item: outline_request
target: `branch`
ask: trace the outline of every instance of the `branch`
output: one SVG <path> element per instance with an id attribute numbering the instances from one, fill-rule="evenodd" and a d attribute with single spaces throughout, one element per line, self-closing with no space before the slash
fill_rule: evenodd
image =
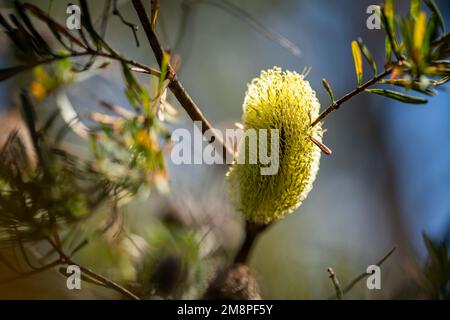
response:
<path id="1" fill-rule="evenodd" d="M 330 266 L 328 269 L 327 267 L 327 271 L 335 289 L 336 293 L 336 298 L 339 300 L 343 300 L 344 298 L 342 289 L 336 275 L 334 271 Z"/>
<path id="2" fill-rule="evenodd" d="M 93 50 L 86 50 L 88 51 L 55 56 L 32 63 L 31 64 L 13 67 L 6 69 L 0 69 L 0 81 L 5 80 L 19 73 L 30 70 L 40 65 L 44 65 L 53 63 L 60 60 L 71 58 L 75 58 L 89 56 L 98 56 L 122 62 L 126 64 L 137 68 L 144 71 L 149 74 L 159 77 L 161 73 L 157 70 L 137 62 L 133 60 L 129 60 L 117 55 L 100 52 Z"/>
<path id="3" fill-rule="evenodd" d="M 343 295 L 347 293 L 360 281 L 371 275 L 371 274 L 365 271 L 359 275 L 346 286 L 344 288 L 342 291 Z M 397 247 L 395 245 L 385 256 L 378 261 L 375 265 L 379 267 L 394 253 Z M 328 299 L 332 299 L 335 297 L 334 296 L 328 298 Z"/>
<path id="4" fill-rule="evenodd" d="M 59 259 L 57 260 L 52 262 L 48 264 L 41 267 L 35 268 L 34 267 L 31 271 L 25 272 L 17 272 L 17 270 L 12 270 L 19 274 L 18 275 L 18 276 L 0 281 L 0 285 L 2 285 L 19 280 L 20 280 L 27 277 L 38 274 L 51 269 L 61 264 L 63 262 Z"/>
<path id="5" fill-rule="evenodd" d="M 62 261 L 70 265 L 74 265 L 78 266 L 83 273 L 96 280 L 102 283 L 107 287 L 133 300 L 139 300 L 141 299 L 130 291 L 111 280 L 105 277 L 86 267 L 85 267 L 74 261 L 62 251 L 63 250 L 50 239 L 47 239 L 52 246 L 58 253 L 60 256 Z"/>
<path id="6" fill-rule="evenodd" d="M 333 111 L 338 109 L 342 104 L 351 98 L 360 93 L 386 76 L 392 72 L 392 67 L 388 67 L 385 71 L 375 76 L 371 79 L 343 96 L 332 104 L 325 110 L 312 122 L 311 126 L 315 126 L 321 121 L 329 114 Z"/>
<path id="7" fill-rule="evenodd" d="M 121 62 L 127 65 L 132 66 L 148 74 L 160 77 L 160 72 L 152 68 L 132 60 L 124 58 L 120 54 L 109 48 L 109 54 L 101 50 L 102 49 L 95 50 L 91 48 L 76 37 L 66 30 L 66 28 L 37 7 L 31 4 L 25 3 L 22 8 L 30 11 L 35 17 L 46 23 L 54 28 L 64 37 L 84 50 L 80 52 L 70 49 L 70 54 L 52 55 L 49 58 L 34 62 L 30 64 L 4 69 L 0 69 L 0 81 L 5 80 L 21 72 L 29 70 L 37 66 L 48 64 L 67 58 L 73 58 L 87 56 L 95 57 L 98 56 Z"/>
<path id="8" fill-rule="evenodd" d="M 213 128 L 202 112 L 189 95 L 176 76 L 173 71 L 173 69 L 169 63 L 168 70 L 168 76 L 171 80 L 169 86 L 171 91 L 193 121 L 200 121 L 202 124 L 202 133 L 204 133 L 208 130 L 212 130 Z M 152 27 L 141 0 L 132 0 L 133 5 L 141 23 L 144 31 L 157 61 L 161 68 L 164 50 L 161 45 L 157 36 Z M 222 146 L 222 155 L 225 160 L 227 154 L 233 156 L 233 152 L 227 146 L 221 137 L 215 135 L 215 144 Z"/>

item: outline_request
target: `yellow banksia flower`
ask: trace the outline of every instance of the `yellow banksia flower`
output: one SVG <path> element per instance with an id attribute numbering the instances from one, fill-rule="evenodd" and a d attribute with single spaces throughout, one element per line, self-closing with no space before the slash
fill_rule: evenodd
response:
<path id="1" fill-rule="evenodd" d="M 322 138 L 322 130 L 320 122 L 313 127 L 309 123 L 319 115 L 320 105 L 315 92 L 301 74 L 289 71 L 283 72 L 278 66 L 272 69 L 261 72 L 260 76 L 252 81 L 248 88 L 243 105 L 243 119 L 244 133 L 249 129 L 279 129 L 279 165 L 277 173 L 273 175 L 261 175 L 260 168 L 265 166 L 258 160 L 256 164 L 234 162 L 227 173 L 228 186 L 231 199 L 236 209 L 244 214 L 248 220 L 260 223 L 268 223 L 281 218 L 298 208 L 311 190 L 319 168 L 320 156 L 320 149 L 311 141 L 311 137 L 321 142 Z M 249 146 L 245 143 L 241 143 L 239 153 L 246 152 Z"/>

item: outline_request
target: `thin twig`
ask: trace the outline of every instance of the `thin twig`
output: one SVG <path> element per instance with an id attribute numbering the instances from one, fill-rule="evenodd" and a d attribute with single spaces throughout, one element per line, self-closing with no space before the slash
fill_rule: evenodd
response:
<path id="1" fill-rule="evenodd" d="M 321 121 L 329 114 L 333 111 L 338 109 L 342 104 L 354 96 L 360 93 L 386 76 L 392 72 L 392 67 L 388 67 L 381 73 L 375 76 L 371 79 L 343 96 L 332 104 L 325 110 L 312 122 L 311 126 L 315 126 Z"/>
<path id="2" fill-rule="evenodd" d="M 70 265 L 75 265 L 79 267 L 82 272 L 96 280 L 100 281 L 106 286 L 111 289 L 112 289 L 133 300 L 139 300 L 141 299 L 130 291 L 111 280 L 105 277 L 86 267 L 85 267 L 74 261 L 62 251 L 62 249 L 57 246 L 51 239 L 47 239 L 48 241 L 59 254 L 62 260 L 66 263 Z"/>
<path id="3" fill-rule="evenodd" d="M 358 276 L 347 285 L 343 290 L 344 294 L 348 292 L 361 280 L 365 278 L 370 275 L 369 273 L 365 272 Z M 382 259 L 375 264 L 376 266 L 380 266 L 393 254 L 396 249 L 395 245 Z"/>
<path id="4" fill-rule="evenodd" d="M 334 271 L 330 266 L 328 269 L 327 267 L 327 271 L 332 282 L 336 292 L 336 296 L 337 300 L 343 300 L 344 298 L 343 292 L 338 279 Z"/>
<path id="5" fill-rule="evenodd" d="M 70 255 L 72 256 L 76 254 L 76 253 L 82 249 L 87 245 L 89 244 L 89 240 L 87 239 L 85 239 L 79 243 L 71 252 Z"/>
<path id="6" fill-rule="evenodd" d="M 170 89 L 181 105 L 193 121 L 200 121 L 202 125 L 202 133 L 204 133 L 208 130 L 213 130 L 212 126 L 192 99 L 174 73 L 172 68 L 169 64 L 168 69 L 168 77 L 172 78 L 169 85 Z M 155 32 L 153 30 L 145 9 L 141 0 L 132 0 L 133 5 L 141 23 L 146 36 L 158 63 L 161 67 L 164 51 Z M 233 152 L 226 145 L 221 136 L 215 136 L 215 144 L 222 146 L 222 154 L 223 158 L 226 158 L 227 154 L 233 156 Z"/>
<path id="7" fill-rule="evenodd" d="M 134 24 L 129 22 L 125 19 L 121 13 L 118 8 L 117 1 L 118 0 L 113 0 L 113 15 L 114 15 L 118 16 L 122 23 L 129 27 L 132 31 L 137 47 L 141 46 L 137 35 L 138 26 Z"/>
<path id="8" fill-rule="evenodd" d="M 52 262 L 48 264 L 41 267 L 35 268 L 32 270 L 28 272 L 17 272 L 18 276 L 0 281 L 1 285 L 16 281 L 24 278 L 30 276 L 40 273 L 55 267 L 63 262 L 59 259 L 57 260 Z"/>
<path id="9" fill-rule="evenodd" d="M 26 263 L 30 268 L 34 270 L 34 269 L 38 269 L 38 267 L 36 267 L 32 264 L 30 259 L 29 258 L 23 243 L 19 236 L 18 237 L 18 245 L 22 255 Z"/>
<path id="10" fill-rule="evenodd" d="M 344 288 L 342 291 L 344 295 L 345 294 L 348 293 L 358 282 L 371 275 L 371 274 L 365 271 L 359 275 L 346 286 Z M 378 261 L 375 265 L 379 267 L 394 253 L 397 247 L 395 245 L 385 256 Z M 335 297 L 333 296 L 332 296 L 327 299 L 332 299 Z"/>
<path id="11" fill-rule="evenodd" d="M 129 60 L 117 55 L 108 54 L 92 50 L 86 50 L 88 51 L 68 54 L 66 55 L 59 55 L 55 56 L 35 62 L 31 64 L 18 66 L 16 67 L 10 68 L 11 70 L 15 69 L 10 75 L 2 80 L 4 80 L 17 74 L 26 71 L 30 70 L 38 66 L 43 65 L 49 64 L 65 59 L 82 57 L 89 56 L 97 56 L 106 58 L 122 62 L 126 64 L 140 69 L 145 71 L 145 73 L 153 75 L 159 77 L 161 73 L 157 70 L 142 64 L 133 60 Z"/>
<path id="12" fill-rule="evenodd" d="M 241 20 L 257 31 L 259 33 L 271 41 L 276 43 L 287 50 L 293 55 L 298 58 L 302 56 L 301 50 L 287 38 L 276 32 L 269 29 L 264 22 L 258 20 L 250 13 L 231 2 L 226 0 L 202 0 L 200 1 L 196 0 L 194 1 L 190 0 L 185 2 L 186 5 L 189 5 L 201 3 L 213 6 L 223 10 Z"/>

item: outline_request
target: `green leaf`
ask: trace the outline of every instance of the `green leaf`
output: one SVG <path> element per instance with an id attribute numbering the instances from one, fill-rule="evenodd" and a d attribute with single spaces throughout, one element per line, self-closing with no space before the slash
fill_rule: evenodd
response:
<path id="1" fill-rule="evenodd" d="M 50 15 L 51 13 L 51 12 L 53 5 L 53 0 L 49 0 L 49 2 L 47 10 L 47 14 Z"/>
<path id="2" fill-rule="evenodd" d="M 352 41 L 351 45 L 355 68 L 356 73 L 358 82 L 358 85 L 361 85 L 362 83 L 363 70 L 362 67 L 362 60 L 360 48 L 357 42 L 356 41 Z"/>
<path id="3" fill-rule="evenodd" d="M 322 83 L 330 98 L 331 105 L 332 104 L 334 103 L 334 95 L 330 85 L 327 81 L 326 79 L 322 79 Z"/>
<path id="4" fill-rule="evenodd" d="M 425 35 L 426 29 L 426 24 L 427 20 L 425 12 L 421 11 L 418 16 L 418 17 L 414 26 L 413 45 L 415 49 L 419 51 L 421 49 Z"/>
<path id="5" fill-rule="evenodd" d="M 439 9 L 434 0 L 424 0 L 425 3 L 433 14 L 435 14 L 437 18 L 442 31 L 443 32 L 445 33 L 445 24 L 441 13 Z"/>
<path id="6" fill-rule="evenodd" d="M 126 84 L 126 88 L 125 91 L 127 98 L 132 106 L 138 112 L 139 108 L 140 97 L 142 89 L 141 87 L 134 76 L 130 71 L 127 64 L 123 62 L 122 63 L 122 73 Z"/>
<path id="7" fill-rule="evenodd" d="M 430 96 L 434 96 L 437 92 L 433 88 L 421 85 L 421 83 L 417 81 L 412 81 L 405 79 L 383 79 L 379 81 L 381 82 L 380 83 L 388 84 L 401 87 L 407 89 L 407 90 L 411 89 L 416 91 Z"/>
<path id="8" fill-rule="evenodd" d="M 386 0 L 385 6 L 381 8 L 381 19 L 384 27 L 387 34 L 387 37 L 390 43 L 389 46 L 394 53 L 397 59 L 400 60 L 401 56 L 396 36 L 395 31 L 395 21 L 394 4 L 394 0 Z M 386 49 L 389 49 L 386 43 Z M 386 53 L 387 57 L 389 55 Z"/>
<path id="9" fill-rule="evenodd" d="M 171 57 L 169 52 L 165 51 L 163 53 L 161 64 L 160 76 L 158 88 L 160 90 L 164 81 L 167 77 L 167 72 L 169 67 L 170 57 Z"/>
<path id="10" fill-rule="evenodd" d="M 159 1 L 157 0 L 151 0 L 151 19 L 150 17 L 151 25 L 154 32 L 156 28 L 156 22 L 158 14 L 159 8 Z"/>
<path id="11" fill-rule="evenodd" d="M 386 0 L 384 8 L 384 12 L 387 19 L 387 21 L 389 25 L 389 27 L 393 28 L 394 27 L 395 17 L 394 0 Z"/>
<path id="12" fill-rule="evenodd" d="M 436 16 L 432 15 L 429 20 L 428 25 L 427 25 L 423 41 L 423 46 L 422 44 L 421 51 L 422 57 L 426 59 L 428 56 L 430 52 L 430 47 L 432 40 L 433 34 L 435 33 L 436 27 Z"/>
<path id="13" fill-rule="evenodd" d="M 420 0 L 411 0 L 410 7 L 410 14 L 411 18 L 416 19 L 420 11 Z"/>
<path id="14" fill-rule="evenodd" d="M 367 89 L 364 91 L 371 93 L 377 94 L 406 103 L 415 104 L 422 104 L 427 103 L 427 100 L 422 98 L 411 96 L 394 91 L 385 89 Z"/>
<path id="15" fill-rule="evenodd" d="M 372 55 L 369 50 L 363 43 L 361 38 L 358 38 L 358 43 L 361 50 L 365 58 L 371 67 L 375 75 L 376 73 L 377 75 L 377 66 L 375 61 Z"/>
<path id="16" fill-rule="evenodd" d="M 391 61 L 392 51 L 391 43 L 388 37 L 386 35 L 385 40 L 385 55 L 386 61 L 390 62 Z"/>
<path id="17" fill-rule="evenodd" d="M 406 51 L 411 55 L 412 50 L 413 46 L 413 36 L 412 32 L 414 24 L 415 24 L 415 20 L 414 20 L 403 18 L 401 21 L 400 28 L 402 36 L 403 45 Z"/>

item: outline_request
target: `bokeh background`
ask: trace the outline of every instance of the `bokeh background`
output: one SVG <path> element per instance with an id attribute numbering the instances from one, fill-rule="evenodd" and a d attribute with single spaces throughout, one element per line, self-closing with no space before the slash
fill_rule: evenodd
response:
<path id="1" fill-rule="evenodd" d="M 322 299 L 334 294 L 326 270 L 331 265 L 344 285 L 397 245 L 397 251 L 382 267 L 382 289 L 369 291 L 362 280 L 349 294 L 348 298 L 381 299 L 422 297 L 414 293 L 413 271 L 425 261 L 427 254 L 421 232 L 426 232 L 433 240 L 449 242 L 450 220 L 450 94 L 447 87 L 425 105 L 406 105 L 376 95 L 362 94 L 349 101 L 325 119 L 326 134 L 323 141 L 333 150 L 332 156 L 322 156 L 320 172 L 310 195 L 298 210 L 278 223 L 261 236 L 252 253 L 251 264 L 258 278 L 263 297 L 275 299 Z M 384 57 L 384 34 L 382 30 L 368 30 L 366 7 L 377 2 L 369 0 L 357 1 L 229 0 L 234 6 L 225 5 L 220 1 L 160 0 L 158 32 L 165 47 L 180 55 L 182 63 L 179 76 L 187 90 L 213 124 L 223 128 L 240 120 L 246 85 L 263 70 L 276 66 L 300 72 L 306 67 L 312 67 L 308 77 L 324 109 L 328 103 L 328 97 L 320 81 L 325 77 L 332 86 L 336 96 L 341 96 L 356 86 L 350 42 L 361 36 L 381 68 Z M 156 217 L 169 210 L 174 210 L 191 218 L 209 220 L 227 253 L 237 249 L 242 233 L 242 222 L 228 203 L 224 178 L 226 168 L 195 165 L 173 166 L 168 158 L 171 188 L 171 195 L 152 194 L 149 200 L 140 200 L 126 206 L 127 223 L 151 226 Z M 113 67 L 65 89 L 76 109 L 82 114 L 93 110 L 100 98 L 127 106 L 118 69 Z M 47 273 L 0 287 L 0 298 L 26 297 L 41 298 L 83 298 L 110 297 L 108 292 L 98 291 L 67 292 L 59 274 Z M 157 65 L 142 31 L 138 31 L 141 46 L 137 49 L 131 31 L 114 16 L 109 23 L 106 35 L 112 46 L 129 57 L 149 65 Z M 0 84 L 0 107 L 4 124 L 9 110 L 14 110 L 17 89 L 27 84 L 29 74 Z M 301 56 L 296 56 L 266 36 L 268 31 L 285 36 L 301 50 Z M 14 58 L 5 36 L 0 34 L 0 68 L 13 65 Z M 64 21 L 67 1 L 54 1 L 51 13 L 57 20 Z M 126 19 L 138 23 L 130 1 L 119 1 L 121 12 Z M 450 1 L 437 1 L 446 21 L 450 21 Z M 104 1 L 89 1 L 94 16 L 101 16 Z M 189 120 L 181 110 L 178 126 L 192 128 Z M 82 142 L 69 135 L 67 140 L 76 150 L 83 149 Z M 80 256 L 82 260 L 95 266 L 95 255 L 91 252 Z M 397 8 L 407 13 L 409 1 L 397 1 Z M 44 113 L 53 106 L 53 99 L 48 99 L 42 109 Z M 42 0 L 33 2 L 46 9 L 49 2 Z M 12 7 L 8 1 L 0 1 L 1 8 Z M 370 77 L 369 66 L 364 64 L 365 76 Z M 98 265 L 99 270 L 107 270 L 107 266 Z M 0 265 L 0 274 L 7 275 Z M 169 97 L 176 107 L 175 98 Z"/>

